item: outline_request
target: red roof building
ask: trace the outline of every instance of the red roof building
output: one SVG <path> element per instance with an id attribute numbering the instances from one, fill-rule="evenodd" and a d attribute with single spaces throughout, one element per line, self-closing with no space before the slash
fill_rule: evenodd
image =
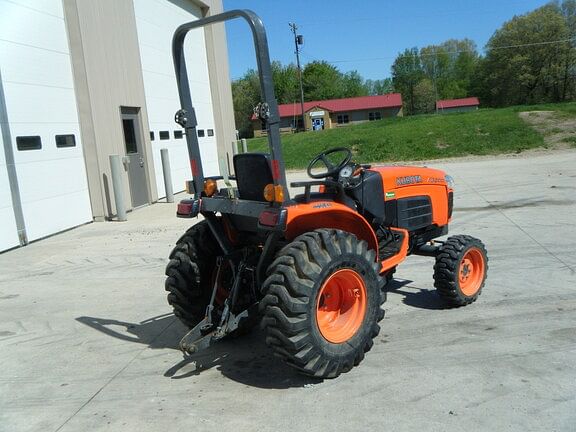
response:
<path id="1" fill-rule="evenodd" d="M 436 104 L 436 108 L 437 112 L 462 112 L 469 111 L 477 109 L 480 103 L 478 97 L 469 97 L 467 98 L 454 99 L 437 101 Z"/>
<path id="2" fill-rule="evenodd" d="M 305 124 L 305 130 L 319 130 L 345 126 L 352 124 L 381 119 L 387 117 L 402 116 L 402 98 L 400 93 L 394 93 L 383 95 L 369 96 L 304 102 Z M 281 132 L 290 132 L 302 128 L 301 119 L 301 103 L 279 105 L 280 125 Z M 267 133 L 261 121 L 253 115 L 252 119 L 255 136 L 262 136 Z"/>

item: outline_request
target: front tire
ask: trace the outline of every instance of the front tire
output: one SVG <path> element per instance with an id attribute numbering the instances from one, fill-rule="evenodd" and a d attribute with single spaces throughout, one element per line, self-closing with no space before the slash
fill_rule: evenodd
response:
<path id="1" fill-rule="evenodd" d="M 487 252 L 483 243 L 478 239 L 465 235 L 456 235 L 448 238 L 441 248 L 434 267 L 434 274 L 435 286 L 440 297 L 452 306 L 464 306 L 477 300 L 485 283 L 488 267 L 488 261 Z"/>
<path id="2" fill-rule="evenodd" d="M 378 323 L 385 315 L 380 305 L 386 300 L 381 288 L 383 281 L 379 274 L 380 267 L 373 250 L 369 250 L 366 242 L 358 240 L 353 234 L 331 229 L 319 229 L 300 236 L 280 251 L 268 270 L 268 276 L 262 287 L 264 297 L 260 305 L 264 316 L 262 322 L 267 334 L 266 343 L 290 365 L 306 374 L 321 378 L 333 378 L 359 364 L 373 345 L 373 340 L 381 330 Z"/>

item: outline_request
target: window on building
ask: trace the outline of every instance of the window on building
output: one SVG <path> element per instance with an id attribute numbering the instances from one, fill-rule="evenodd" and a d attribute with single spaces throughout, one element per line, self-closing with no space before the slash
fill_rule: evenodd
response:
<path id="1" fill-rule="evenodd" d="M 153 141 L 154 141 L 155 137 L 154 132 L 152 131 L 148 132 L 150 133 L 150 140 Z"/>
<path id="2" fill-rule="evenodd" d="M 381 112 L 377 111 L 378 112 L 369 112 L 368 118 L 369 116 L 369 121 L 377 120 L 381 120 Z"/>
<path id="3" fill-rule="evenodd" d="M 349 117 L 347 114 L 337 115 L 337 123 L 340 124 L 344 124 L 349 123 Z"/>
<path id="4" fill-rule="evenodd" d="M 20 151 L 34 150 L 38 150 L 42 148 L 41 140 L 40 136 L 16 136 L 17 149 Z"/>
<path id="5" fill-rule="evenodd" d="M 160 130 L 159 135 L 160 140 L 168 140 L 170 137 L 169 131 L 161 131 Z"/>
<path id="6" fill-rule="evenodd" d="M 202 129 L 198 129 L 197 132 L 198 137 L 204 137 L 205 135 L 205 131 Z"/>
<path id="7" fill-rule="evenodd" d="M 214 136 L 214 130 L 212 129 L 207 129 L 207 134 L 210 138 L 210 136 Z"/>
<path id="8" fill-rule="evenodd" d="M 175 130 L 174 133 L 174 138 L 177 139 L 182 139 L 183 137 L 183 131 L 181 130 Z"/>
<path id="9" fill-rule="evenodd" d="M 71 134 L 66 134 L 68 135 L 56 135 L 55 138 L 57 148 L 71 147 L 75 147 L 76 146 L 75 135 Z"/>

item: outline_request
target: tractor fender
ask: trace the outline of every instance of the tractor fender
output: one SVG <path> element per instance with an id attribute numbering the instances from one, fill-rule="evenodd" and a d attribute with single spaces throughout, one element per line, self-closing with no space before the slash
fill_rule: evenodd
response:
<path id="1" fill-rule="evenodd" d="M 285 237 L 289 242 L 301 234 L 322 228 L 330 228 L 342 230 L 353 234 L 359 239 L 366 241 L 370 249 L 374 250 L 378 256 L 378 241 L 373 229 L 367 221 L 357 212 L 342 204 L 331 201 L 315 201 L 307 203 L 300 203 L 286 207 L 287 213 Z"/>

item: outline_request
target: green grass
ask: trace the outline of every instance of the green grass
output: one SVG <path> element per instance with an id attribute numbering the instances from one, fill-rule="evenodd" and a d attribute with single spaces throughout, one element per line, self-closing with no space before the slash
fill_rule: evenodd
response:
<path id="1" fill-rule="evenodd" d="M 459 156 L 516 153 L 529 149 L 544 146 L 544 138 L 520 118 L 517 113 L 524 111 L 548 110 L 561 112 L 561 115 L 576 116 L 576 103 L 563 103 L 513 107 L 498 109 L 482 109 L 474 112 L 444 115 L 424 115 L 387 119 L 346 127 L 315 132 L 309 132 L 282 136 L 283 150 L 287 169 L 304 168 L 312 157 L 320 152 L 330 148 L 344 146 L 352 149 L 358 162 L 378 162 L 401 161 L 445 158 Z M 268 151 L 267 138 L 249 139 L 249 151 Z"/>

